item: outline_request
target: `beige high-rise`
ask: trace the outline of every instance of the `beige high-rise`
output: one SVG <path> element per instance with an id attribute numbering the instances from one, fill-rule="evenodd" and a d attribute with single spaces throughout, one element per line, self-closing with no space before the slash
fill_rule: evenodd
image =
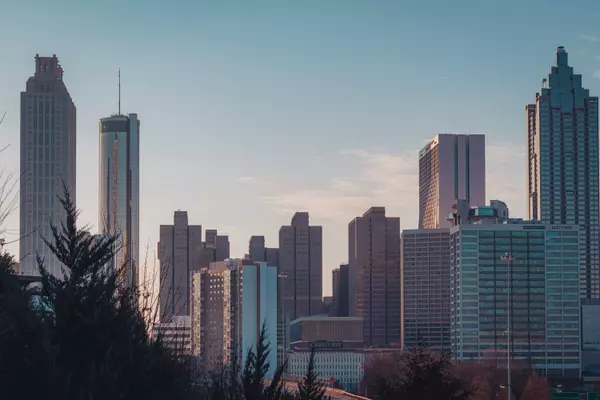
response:
<path id="1" fill-rule="evenodd" d="M 158 244 L 158 258 L 160 262 L 160 287 L 159 298 L 161 322 L 169 322 L 173 316 L 189 315 L 189 304 L 190 272 L 201 269 L 202 257 L 202 227 L 198 225 L 189 225 L 187 212 L 177 210 L 174 214 L 174 225 L 160 225 L 160 240 Z"/>

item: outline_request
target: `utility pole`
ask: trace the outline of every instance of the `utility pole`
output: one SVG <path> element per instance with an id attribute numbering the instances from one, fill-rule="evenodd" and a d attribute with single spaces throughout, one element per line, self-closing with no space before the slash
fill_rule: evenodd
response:
<path id="1" fill-rule="evenodd" d="M 502 256 L 500 260 L 507 261 L 508 269 L 508 298 L 507 317 L 508 321 L 507 328 L 507 399 L 510 400 L 512 399 L 512 390 L 511 367 L 511 319 L 512 297 L 512 266 L 511 262 L 515 260 L 510 253 L 506 252 L 504 256 Z"/>

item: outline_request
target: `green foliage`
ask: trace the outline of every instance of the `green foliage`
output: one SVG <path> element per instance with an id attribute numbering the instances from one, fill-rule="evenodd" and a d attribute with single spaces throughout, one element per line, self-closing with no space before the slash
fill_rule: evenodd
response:
<path id="1" fill-rule="evenodd" d="M 42 282 L 41 303 L 46 314 L 35 313 L 28 305 L 28 298 L 11 283 L 13 276 L 5 271 L 0 274 L 0 286 L 4 281 L 9 288 L 1 291 L 0 302 L 6 294 L 16 306 L 8 309 L 0 306 L 3 313 L 2 319 L 13 326 L 13 335 L 0 337 L 0 351 L 10 346 L 16 349 L 8 357 L 0 356 L 0 370 L 33 370 L 22 377 L 24 387 L 37 388 L 43 393 L 36 396 L 18 395 L 22 399 L 34 398 L 73 399 L 188 399 L 195 395 L 188 362 L 178 359 L 158 341 L 151 341 L 137 303 L 138 293 L 136 288 L 127 288 L 120 285 L 119 271 L 106 269 L 107 262 L 113 258 L 116 238 L 111 236 L 96 243 L 86 231 L 76 228 L 77 212 L 66 187 L 64 197 L 61 201 L 66 213 L 66 220 L 59 226 L 52 226 L 52 239 L 44 238 L 45 243 L 63 266 L 62 277 L 51 276 L 45 269 L 43 259 L 37 259 Z M 0 388 L 12 384 L 4 374 L 0 379 Z M 22 360 L 15 359 L 22 353 Z M 8 360 L 17 360 L 9 365 Z"/>
<path id="2" fill-rule="evenodd" d="M 369 387 L 369 395 L 375 399 L 427 400 L 431 399 L 468 400 L 471 391 L 464 382 L 454 376 L 449 355 L 435 356 L 421 346 L 417 346 L 409 351 L 403 358 L 399 370 L 376 371 L 371 374 L 371 383 Z"/>
<path id="3" fill-rule="evenodd" d="M 326 391 L 325 385 L 318 379 L 318 375 L 315 370 L 315 350 L 311 348 L 306 376 L 302 379 L 304 380 L 298 384 L 298 389 L 297 400 L 321 400 L 326 399 L 325 393 Z"/>
<path id="4" fill-rule="evenodd" d="M 263 323 L 256 346 L 248 349 L 247 355 L 242 377 L 242 383 L 245 400 L 281 400 L 289 398 L 283 387 L 283 382 L 282 378 L 287 362 L 277 369 L 269 386 L 265 386 L 265 378 L 270 368 L 270 363 L 268 359 L 271 351 L 270 344 L 267 340 L 267 331 L 266 324 Z"/>
<path id="5" fill-rule="evenodd" d="M 48 352 L 49 346 L 41 320 L 30 308 L 30 293 L 20 282 L 18 276 L 14 273 L 15 261 L 4 249 L 4 241 L 0 239 L 0 385 L 3 395 L 18 394 L 21 399 L 38 398 L 47 398 L 52 378 L 52 364 Z M 32 383 L 32 376 L 36 379 L 36 383 Z"/>

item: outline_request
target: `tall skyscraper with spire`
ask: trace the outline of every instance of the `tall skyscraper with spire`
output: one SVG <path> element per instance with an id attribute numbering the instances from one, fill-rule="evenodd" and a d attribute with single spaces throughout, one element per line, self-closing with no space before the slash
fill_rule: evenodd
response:
<path id="1" fill-rule="evenodd" d="M 20 263 L 19 272 L 26 275 L 38 275 L 36 255 L 44 259 L 46 269 L 56 276 L 61 276 L 61 265 L 43 242 L 42 236 L 52 241 L 51 224 L 59 225 L 64 220 L 65 212 L 58 198 L 64 195 L 64 184 L 68 190 L 73 201 L 76 202 L 76 109 L 63 79 L 63 70 L 56 55 L 49 57 L 35 56 L 35 74 L 27 80 L 25 91 L 21 93 L 20 162 L 21 187 L 20 192 Z"/>
<path id="2" fill-rule="evenodd" d="M 138 260 L 139 256 L 139 144 L 140 122 L 136 114 L 121 115 L 120 80 L 119 77 L 119 106 L 118 113 L 106 118 L 100 119 L 99 126 L 99 205 L 98 224 L 103 234 L 118 236 L 117 247 L 115 257 L 112 263 L 113 268 L 122 269 L 122 278 L 124 283 L 129 286 L 141 284 L 140 280 Z"/>
<path id="3" fill-rule="evenodd" d="M 588 89 L 583 88 L 581 75 L 573 73 L 573 68 L 568 63 L 568 55 L 563 46 L 557 48 L 555 65 L 551 66 L 548 78 L 543 79 L 541 91 L 535 95 L 535 103 L 526 105 L 528 150 L 527 198 L 528 204 L 528 217 L 552 224 L 580 224 L 584 245 L 581 249 L 580 289 L 582 297 L 591 298 L 600 298 L 599 222 L 598 97 L 591 96 Z"/>

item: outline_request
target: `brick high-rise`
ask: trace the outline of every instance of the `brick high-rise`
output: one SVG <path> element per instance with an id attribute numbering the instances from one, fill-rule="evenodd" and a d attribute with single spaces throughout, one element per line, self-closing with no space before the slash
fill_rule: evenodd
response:
<path id="1" fill-rule="evenodd" d="M 400 219 L 396 217 L 386 217 L 385 207 L 372 207 L 359 217 L 349 223 L 349 280 L 350 316 L 362 317 L 364 322 L 364 338 L 366 346 L 384 347 L 400 344 L 401 340 L 401 290 L 400 267 Z"/>
<path id="2" fill-rule="evenodd" d="M 158 257 L 160 264 L 160 289 L 159 298 L 160 312 L 159 317 L 162 322 L 169 322 L 173 316 L 189 315 L 190 287 L 190 274 L 194 271 L 200 270 L 202 266 L 202 227 L 198 225 L 189 225 L 187 212 L 178 210 L 174 214 L 174 225 L 160 225 L 160 241 L 158 245 Z"/>
<path id="3" fill-rule="evenodd" d="M 309 215 L 305 212 L 296 212 L 293 217 L 290 226 L 281 226 L 279 233 L 279 272 L 287 275 L 282 284 L 285 320 L 289 322 L 295 319 L 320 313 L 322 300 L 322 226 L 309 226 Z"/>

